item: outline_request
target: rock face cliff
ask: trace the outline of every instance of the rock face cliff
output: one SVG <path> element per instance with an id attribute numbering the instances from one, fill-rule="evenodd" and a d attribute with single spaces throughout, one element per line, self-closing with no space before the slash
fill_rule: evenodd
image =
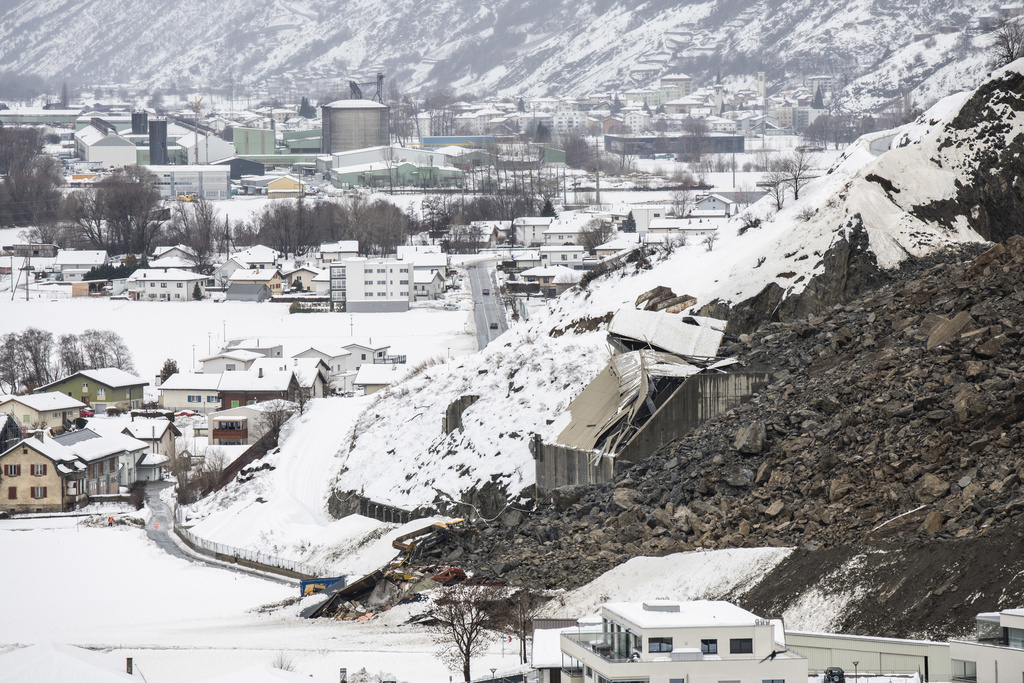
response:
<path id="1" fill-rule="evenodd" d="M 740 336 L 724 350 L 750 366 L 773 370 L 778 380 L 758 397 L 629 469 L 613 485 L 557 490 L 543 508 L 530 516 L 512 509 L 457 547 L 443 549 L 440 558 L 534 585 L 577 585 L 633 555 L 743 546 L 797 546 L 800 550 L 743 599 L 769 613 L 779 614 L 810 585 L 858 591 L 864 610 L 852 604 L 842 625 L 847 630 L 900 635 L 939 634 L 947 621 L 964 622 L 976 610 L 1010 606 L 1024 597 L 1016 588 L 1006 592 L 1007 577 L 1024 568 L 1024 559 L 1002 553 L 988 566 L 973 553 L 1015 537 L 1024 525 L 1024 351 L 1024 237 L 1016 236 L 967 262 L 916 261 L 888 276 L 888 283 L 808 320 L 763 325 L 756 333 Z M 881 629 L 878 600 L 894 594 L 906 609 Z M 930 609 L 955 611 L 955 618 L 926 624 Z"/>

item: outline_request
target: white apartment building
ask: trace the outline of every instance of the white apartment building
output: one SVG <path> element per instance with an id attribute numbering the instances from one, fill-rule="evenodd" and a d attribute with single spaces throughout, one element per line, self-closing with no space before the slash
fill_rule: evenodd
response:
<path id="1" fill-rule="evenodd" d="M 331 301 L 337 303 L 344 303 L 346 312 L 396 312 L 407 311 L 413 298 L 413 266 L 410 262 L 392 258 L 351 258 L 331 264 Z"/>
<path id="2" fill-rule="evenodd" d="M 977 637 L 975 641 L 950 640 L 949 644 L 952 669 L 952 681 L 960 683 L 998 683 L 1002 681 L 1013 681 L 1024 680 L 1024 609 L 1007 609 L 999 612 L 981 613 L 976 616 Z"/>
<path id="3" fill-rule="evenodd" d="M 513 224 L 516 234 L 516 241 L 519 246 L 539 246 L 544 244 L 544 233 L 551 225 L 555 217 L 521 217 L 515 219 Z"/>
<path id="4" fill-rule="evenodd" d="M 587 117 L 586 113 L 578 111 L 566 111 L 562 112 L 556 112 L 553 116 L 554 133 L 562 135 L 572 132 L 585 132 L 587 125 Z"/>
<path id="5" fill-rule="evenodd" d="M 764 619 L 725 601 L 697 601 L 681 602 L 658 600 L 639 603 L 608 603 L 602 606 L 600 627 L 590 631 L 568 631 L 561 634 L 562 683 L 610 683 L 615 680 L 637 683 L 805 683 L 808 675 L 807 658 L 786 649 L 783 624 Z"/>

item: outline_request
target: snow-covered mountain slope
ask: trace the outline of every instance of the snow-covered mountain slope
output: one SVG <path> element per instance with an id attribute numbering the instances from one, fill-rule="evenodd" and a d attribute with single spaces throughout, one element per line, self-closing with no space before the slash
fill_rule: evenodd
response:
<path id="1" fill-rule="evenodd" d="M 639 294 L 661 284 L 697 298 L 696 310 L 713 301 L 740 304 L 773 287 L 778 293 L 774 306 L 814 289 L 821 307 L 836 303 L 821 296 L 821 282 L 845 277 L 845 261 L 829 257 L 859 241 L 874 269 L 897 268 L 905 259 L 929 256 L 951 246 L 1003 239 L 1017 230 L 1022 198 L 1014 191 L 1024 177 L 1021 147 L 1024 142 L 1024 60 L 999 73 L 973 93 L 947 98 L 913 123 L 896 130 L 861 139 L 837 163 L 804 189 L 799 200 L 773 214 L 768 197 L 749 209 L 765 218 L 761 226 L 739 234 L 740 220 L 721 232 L 712 252 L 700 243 L 653 253 L 649 270 L 631 264 L 595 280 L 584 290 L 570 290 L 551 303 L 547 312 L 512 327 L 486 350 L 452 365 L 430 367 L 378 400 L 360 419 L 345 469 L 335 485 L 339 491 L 360 491 L 372 499 L 409 508 L 462 497 L 465 492 L 491 484 L 514 495 L 534 480 L 534 464 L 527 445 L 531 431 L 548 439 L 562 410 L 609 359 L 602 319 L 622 306 L 632 306 Z M 446 405 L 466 394 L 481 397 L 463 413 L 463 428 L 445 436 L 440 429 Z"/>
<path id="2" fill-rule="evenodd" d="M 484 3 L 448 0 L 427 7 L 413 1 L 353 0 L 253 0 L 242 4 L 203 0 L 113 0 L 77 2 L 66 0 L 3 0 L 0 9 L 0 71 L 77 82 L 122 82 L 181 87 L 253 87 L 283 93 L 300 87 L 316 95 L 342 90 L 349 75 L 371 73 L 381 65 L 402 89 L 442 86 L 483 94 L 575 94 L 647 84 L 662 74 L 687 71 L 706 84 L 713 76 L 767 71 L 770 83 L 802 82 L 803 77 L 825 73 L 850 86 L 851 105 L 877 108 L 904 95 L 920 107 L 968 84 L 984 70 L 985 35 L 938 34 L 939 27 L 969 28 L 991 7 L 981 0 L 895 0 L 891 2 L 822 0 L 651 0 L 639 4 L 620 0 L 587 0 L 581 3 L 497 0 Z"/>

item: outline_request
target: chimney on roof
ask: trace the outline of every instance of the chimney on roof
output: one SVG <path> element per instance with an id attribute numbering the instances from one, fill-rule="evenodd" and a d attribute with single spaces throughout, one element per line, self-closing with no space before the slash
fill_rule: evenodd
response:
<path id="1" fill-rule="evenodd" d="M 39 429 L 40 430 L 35 430 L 31 432 L 32 436 L 40 442 L 44 442 L 45 430 Z"/>
<path id="2" fill-rule="evenodd" d="M 126 657 L 126 674 L 133 675 L 133 657 Z"/>
<path id="3" fill-rule="evenodd" d="M 263 377 L 263 369 L 262 367 L 258 369 L 258 377 L 261 378 Z"/>

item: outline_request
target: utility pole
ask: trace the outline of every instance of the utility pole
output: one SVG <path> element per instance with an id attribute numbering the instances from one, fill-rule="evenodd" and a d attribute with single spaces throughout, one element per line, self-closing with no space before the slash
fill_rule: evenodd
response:
<path id="1" fill-rule="evenodd" d="M 600 206 L 601 202 L 600 197 L 600 157 L 599 142 L 600 138 L 599 137 L 595 139 L 595 160 L 596 164 L 595 168 L 596 186 L 596 195 L 595 200 L 597 205 Z"/>

